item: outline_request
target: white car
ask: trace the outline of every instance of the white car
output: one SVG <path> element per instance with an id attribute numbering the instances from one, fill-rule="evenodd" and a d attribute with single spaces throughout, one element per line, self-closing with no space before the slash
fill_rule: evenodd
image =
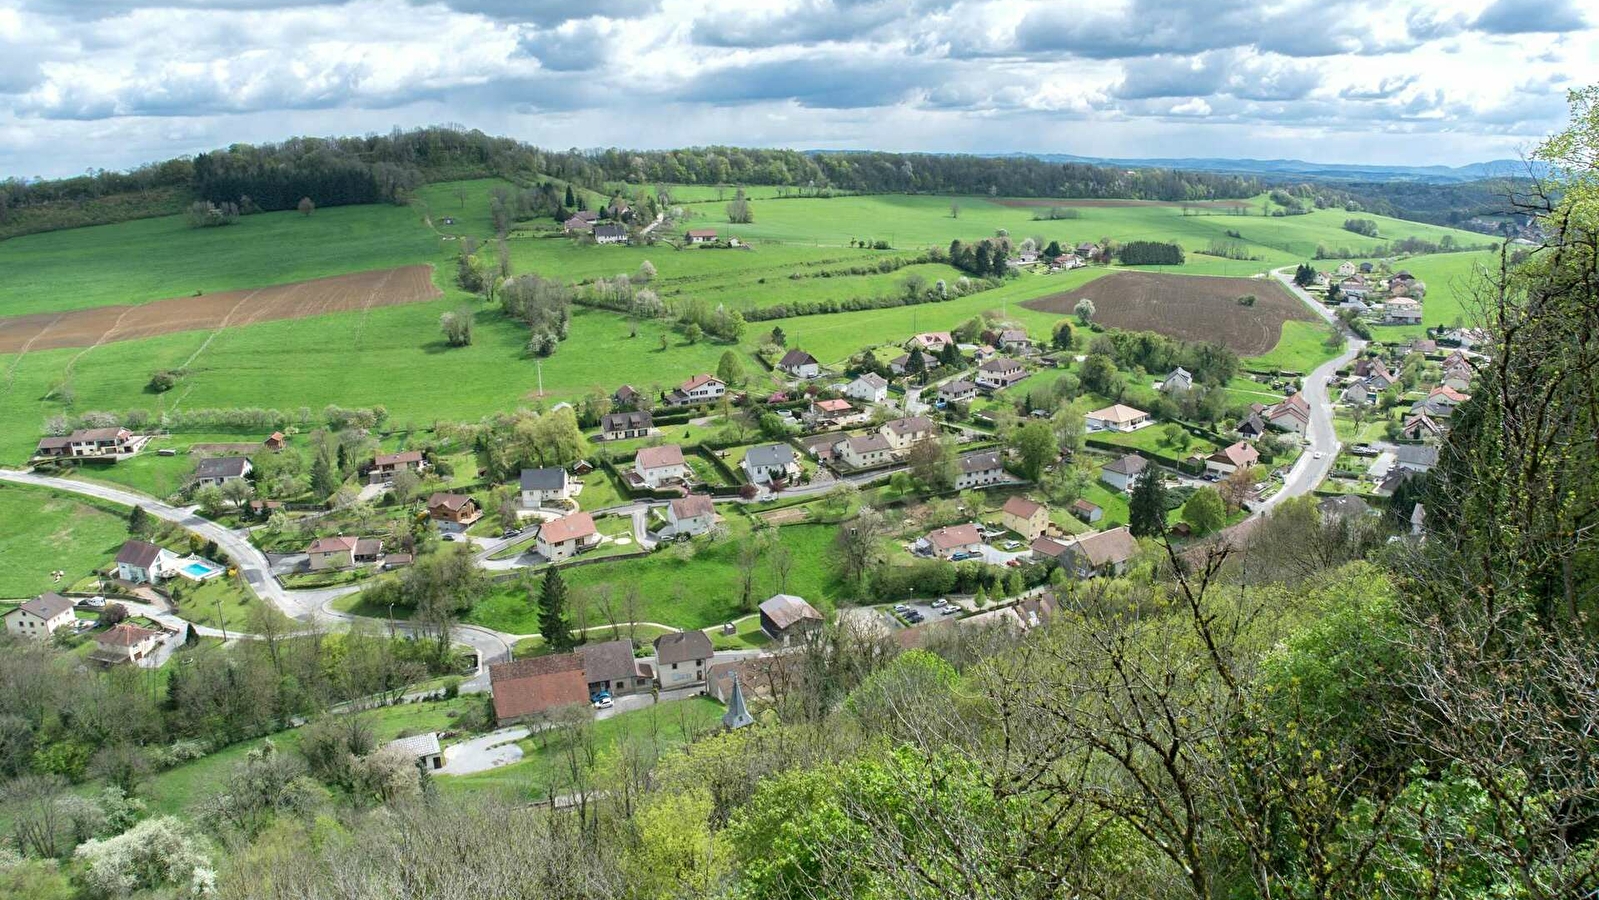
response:
<path id="1" fill-rule="evenodd" d="M 1316 451 L 1313 455 L 1313 459 L 1319 460 L 1324 457 L 1324 453 L 1321 451 Z"/>

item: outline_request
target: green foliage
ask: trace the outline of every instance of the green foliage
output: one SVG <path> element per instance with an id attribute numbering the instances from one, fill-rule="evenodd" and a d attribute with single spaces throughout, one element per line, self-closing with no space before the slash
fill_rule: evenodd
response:
<path id="1" fill-rule="evenodd" d="M 1182 520 L 1191 526 L 1195 534 L 1204 535 L 1220 529 L 1225 522 L 1226 516 L 1225 504 L 1219 493 L 1212 487 L 1202 487 L 1193 493 L 1182 506 Z"/>
<path id="2" fill-rule="evenodd" d="M 552 567 L 547 572 L 541 584 L 539 596 L 539 613 L 540 633 L 547 645 L 558 651 L 565 651 L 576 645 L 576 637 L 571 630 L 566 615 L 568 592 L 560 567 Z"/>
<path id="3" fill-rule="evenodd" d="M 1023 475 L 1030 480 L 1038 480 L 1042 475 L 1046 466 L 1054 462 L 1059 453 L 1059 446 L 1054 430 L 1048 422 L 1034 420 L 1017 429 L 1011 440 L 1011 446 L 1017 453 Z"/>
<path id="4" fill-rule="evenodd" d="M 1166 532 L 1167 490 L 1159 470 L 1152 466 L 1135 483 L 1129 502 L 1129 528 L 1135 537 L 1159 537 Z"/>

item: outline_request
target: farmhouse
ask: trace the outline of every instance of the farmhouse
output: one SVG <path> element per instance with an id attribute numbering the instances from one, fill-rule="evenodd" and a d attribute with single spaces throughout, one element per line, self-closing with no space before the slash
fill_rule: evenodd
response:
<path id="1" fill-rule="evenodd" d="M 1423 315 L 1421 304 L 1413 299 L 1401 297 L 1395 297 L 1387 300 L 1383 306 L 1383 316 L 1384 322 L 1394 324 L 1421 324 Z"/>
<path id="2" fill-rule="evenodd" d="M 689 536 L 707 533 L 714 525 L 717 517 L 711 497 L 703 494 L 692 494 L 688 496 L 671 500 L 667 508 L 667 518 L 672 536 Z"/>
<path id="3" fill-rule="evenodd" d="M 625 226 L 618 224 L 600 224 L 593 227 L 593 232 L 596 243 L 601 244 L 618 244 L 627 242 L 628 236 Z"/>
<path id="4" fill-rule="evenodd" d="M 1344 296 L 1356 298 L 1363 298 L 1367 296 L 1371 289 L 1365 279 L 1361 275 L 1357 274 L 1339 282 L 1339 289 Z"/>
<path id="5" fill-rule="evenodd" d="M 1248 442 L 1240 440 L 1229 446 L 1217 451 L 1207 458 L 1205 464 L 1207 475 L 1226 476 L 1242 468 L 1246 468 L 1257 463 L 1259 459 L 1259 452 Z"/>
<path id="6" fill-rule="evenodd" d="M 587 703 L 590 696 L 581 655 L 571 653 L 533 657 L 489 666 L 492 701 L 497 723 L 502 726 L 561 707 Z"/>
<path id="7" fill-rule="evenodd" d="M 143 660 L 155 650 L 161 639 L 161 633 L 125 622 L 118 624 L 95 638 L 96 649 L 89 656 L 92 661 L 106 665 L 115 665 Z"/>
<path id="8" fill-rule="evenodd" d="M 685 232 L 685 241 L 690 244 L 697 244 L 714 243 L 717 239 L 718 235 L 716 229 L 690 229 Z"/>
<path id="9" fill-rule="evenodd" d="M 1152 419 L 1148 413 L 1122 404 L 1116 404 L 1111 406 L 1090 412 L 1085 417 L 1087 426 L 1090 431 L 1099 431 L 1106 430 L 1122 432 L 1132 432 L 1151 423 Z"/>
<path id="10" fill-rule="evenodd" d="M 1130 491 L 1138 478 L 1144 473 L 1148 466 L 1148 462 L 1144 457 L 1129 453 L 1102 467 L 1099 480 L 1119 491 Z"/>
<path id="11" fill-rule="evenodd" d="M 999 336 L 1000 347 L 1005 350 L 1013 352 L 1025 353 L 1032 348 L 1032 342 L 1026 331 L 1021 329 L 1006 329 L 1001 332 Z"/>
<path id="12" fill-rule="evenodd" d="M 444 492 L 434 492 L 427 501 L 427 509 L 429 517 L 439 524 L 440 529 L 446 531 L 459 531 L 472 524 L 481 518 L 482 513 L 473 499 L 469 496 Z"/>
<path id="13" fill-rule="evenodd" d="M 674 444 L 655 447 L 647 447 L 639 450 L 635 458 L 634 475 L 639 482 L 651 488 L 658 488 L 667 483 L 686 480 L 689 473 L 680 447 Z"/>
<path id="14" fill-rule="evenodd" d="M 121 548 L 115 560 L 118 578 L 123 581 L 136 584 L 143 583 L 156 584 L 175 575 L 177 559 L 176 555 L 154 544 L 139 540 L 128 540 Z"/>
<path id="15" fill-rule="evenodd" d="M 903 375 L 907 373 L 910 362 L 910 352 L 897 357 L 890 362 L 890 370 L 897 375 Z M 918 353 L 921 358 L 924 371 L 930 371 L 937 368 L 940 363 L 939 358 L 927 352 L 913 351 Z"/>
<path id="16" fill-rule="evenodd" d="M 350 568 L 354 565 L 354 551 L 358 538 L 351 536 L 320 537 L 311 542 L 306 550 L 310 569 L 316 571 Z"/>
<path id="17" fill-rule="evenodd" d="M 46 639 L 60 628 L 71 625 L 75 621 L 74 602 L 54 592 L 47 592 L 7 611 L 3 616 L 6 632 L 15 636 L 37 639 Z"/>
<path id="18" fill-rule="evenodd" d="M 578 512 L 544 524 L 539 530 L 536 542 L 536 551 L 549 562 L 556 562 L 570 558 L 583 551 L 590 549 L 599 543 L 599 536 L 591 515 L 586 512 Z"/>
<path id="19" fill-rule="evenodd" d="M 1262 417 L 1273 427 L 1287 431 L 1303 434 L 1308 426 L 1310 419 L 1309 404 L 1299 393 L 1295 393 L 1277 404 L 1269 407 L 1262 413 Z"/>
<path id="20" fill-rule="evenodd" d="M 586 213 L 580 212 L 563 221 L 563 229 L 566 234 L 583 233 L 589 233 L 593 231 L 593 224 L 592 219 L 584 217 Z"/>
<path id="21" fill-rule="evenodd" d="M 625 637 L 614 640 L 586 645 L 578 651 L 588 692 L 591 698 L 602 692 L 620 696 L 648 690 L 652 681 L 647 667 L 635 659 L 633 642 Z"/>
<path id="22" fill-rule="evenodd" d="M 1183 367 L 1179 366 L 1166 376 L 1161 383 L 1160 390 L 1165 393 L 1181 393 L 1190 390 L 1193 386 L 1193 381 L 1191 373 Z"/>
<path id="23" fill-rule="evenodd" d="M 1087 523 L 1092 524 L 1099 522 L 1103 517 L 1103 511 L 1101 507 L 1085 499 L 1080 499 L 1074 501 L 1071 509 L 1074 516 Z"/>
<path id="24" fill-rule="evenodd" d="M 896 419 L 885 422 L 879 431 L 895 451 L 903 451 L 924 440 L 936 438 L 938 434 L 937 426 L 925 416 L 916 416 Z"/>
<path id="25" fill-rule="evenodd" d="M 609 413 L 601 416 L 601 436 L 603 440 L 610 441 L 646 437 L 653 431 L 653 416 L 647 411 Z"/>
<path id="26" fill-rule="evenodd" d="M 753 447 L 747 451 L 741 466 L 750 482 L 754 484 L 768 484 L 775 481 L 790 482 L 800 474 L 800 467 L 792 447 L 784 442 Z"/>
<path id="27" fill-rule="evenodd" d="M 980 554 L 983 544 L 981 536 L 976 525 L 969 523 L 945 527 L 930 532 L 921 540 L 927 552 L 944 559 L 966 558 Z"/>
<path id="28" fill-rule="evenodd" d="M 116 427 L 75 430 L 64 437 L 46 437 L 37 444 L 36 456 L 58 458 L 99 458 L 120 456 L 135 453 L 144 442 L 146 438 L 134 436 L 128 429 Z"/>
<path id="29" fill-rule="evenodd" d="M 853 435 L 836 444 L 835 456 L 848 467 L 858 469 L 886 463 L 892 460 L 894 451 L 890 443 L 882 434 L 874 433 L 865 435 Z"/>
<path id="30" fill-rule="evenodd" d="M 979 388 L 990 391 L 1000 390 L 1018 382 L 1028 376 L 1027 370 L 1019 361 L 1002 357 L 995 357 L 979 366 L 976 381 Z"/>
<path id="31" fill-rule="evenodd" d="M 369 473 L 369 483 L 376 484 L 391 482 L 397 472 L 405 468 L 419 473 L 427 468 L 422 452 L 413 450 L 390 454 L 379 454 L 374 460 L 373 466 Z"/>
<path id="32" fill-rule="evenodd" d="M 656 655 L 656 677 L 662 691 L 686 687 L 704 682 L 708 662 L 715 654 L 709 637 L 702 630 L 677 632 L 661 635 L 654 640 Z"/>
<path id="33" fill-rule="evenodd" d="M 557 467 L 542 468 L 521 470 L 519 480 L 521 505 L 525 508 L 534 509 L 559 501 L 568 499 L 570 490 L 570 481 L 565 469 Z"/>
<path id="34" fill-rule="evenodd" d="M 1001 461 L 1000 454 L 996 451 L 986 451 L 965 455 L 959 458 L 955 488 L 960 490 L 993 484 L 1006 480 L 1006 474 Z"/>
<path id="35" fill-rule="evenodd" d="M 1047 507 L 1018 494 L 1007 499 L 1001 510 L 1001 524 L 1006 528 L 1020 535 L 1030 541 L 1043 535 L 1049 524 L 1049 512 Z"/>
<path id="36" fill-rule="evenodd" d="M 954 379 L 938 386 L 936 393 L 938 400 L 944 403 L 969 402 L 975 399 L 977 391 L 977 385 L 971 381 L 963 379 Z"/>
<path id="37" fill-rule="evenodd" d="M 1128 563 L 1137 553 L 1137 544 L 1130 531 L 1125 525 L 1117 528 L 1080 537 L 1067 544 L 1067 559 L 1063 561 L 1080 578 L 1123 574 Z"/>
<path id="38" fill-rule="evenodd" d="M 799 596 L 779 593 L 760 603 L 759 612 L 763 631 L 771 638 L 783 644 L 788 644 L 791 638 L 802 636 L 821 627 L 824 622 L 823 615 Z"/>
<path id="39" fill-rule="evenodd" d="M 192 477 L 196 486 L 215 485 L 219 486 L 225 482 L 245 479 L 253 470 L 253 466 L 246 457 L 215 457 L 201 459 L 197 464 Z"/>
<path id="40" fill-rule="evenodd" d="M 848 396 L 854 399 L 870 403 L 881 403 L 887 400 L 888 392 L 888 382 L 874 373 L 867 373 L 860 376 L 846 385 L 843 392 Z"/>
<path id="41" fill-rule="evenodd" d="M 798 349 L 790 349 L 782 357 L 777 366 L 779 370 L 795 378 L 806 379 L 816 378 L 820 373 L 821 369 L 818 360 L 810 354 Z"/>
<path id="42" fill-rule="evenodd" d="M 928 332 L 915 335 L 905 345 L 907 349 L 917 349 L 934 354 L 941 353 L 945 347 L 956 342 L 949 331 L 941 332 Z"/>
<path id="43" fill-rule="evenodd" d="M 726 384 L 710 374 L 699 374 L 686 381 L 667 396 L 667 404 L 681 406 L 708 403 L 720 398 L 726 391 Z"/>

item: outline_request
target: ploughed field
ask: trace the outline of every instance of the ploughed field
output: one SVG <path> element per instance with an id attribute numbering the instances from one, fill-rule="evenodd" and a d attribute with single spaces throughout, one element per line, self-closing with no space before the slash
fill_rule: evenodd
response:
<path id="1" fill-rule="evenodd" d="M 179 332 L 242 326 L 258 323 L 432 300 L 443 295 L 433 282 L 431 265 L 414 265 L 320 278 L 259 288 L 160 300 L 133 306 L 110 306 L 0 318 L 0 353 L 92 346 L 110 342 L 132 340 Z"/>
<path id="2" fill-rule="evenodd" d="M 1237 278 L 1117 271 L 1076 288 L 1022 303 L 1023 308 L 1071 316 L 1079 299 L 1088 298 L 1095 304 L 1094 322 L 1118 329 L 1151 331 L 1186 340 L 1220 343 L 1241 356 L 1258 356 L 1278 345 L 1284 322 L 1312 320 L 1315 316 L 1273 279 Z M 1239 303 L 1238 298 L 1249 295 L 1257 298 L 1251 307 Z"/>

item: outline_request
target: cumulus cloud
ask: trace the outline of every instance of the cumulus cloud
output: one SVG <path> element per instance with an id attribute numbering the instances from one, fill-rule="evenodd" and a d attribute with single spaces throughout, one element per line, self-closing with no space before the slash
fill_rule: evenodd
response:
<path id="1" fill-rule="evenodd" d="M 1498 34 L 1558 33 L 1583 30 L 1589 26 L 1582 13 L 1571 0 L 1496 0 L 1472 22 L 1472 27 L 1483 32 Z"/>

